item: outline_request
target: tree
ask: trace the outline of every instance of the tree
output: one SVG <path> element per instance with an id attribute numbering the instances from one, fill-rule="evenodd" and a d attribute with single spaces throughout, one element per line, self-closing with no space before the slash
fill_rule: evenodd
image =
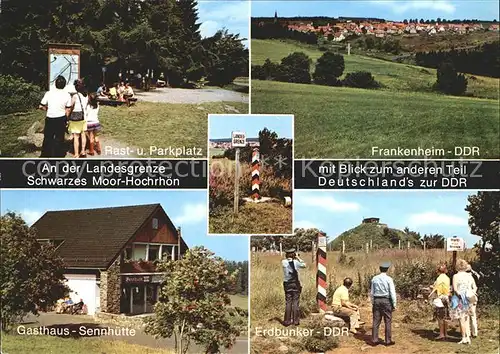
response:
<path id="1" fill-rule="evenodd" d="M 244 74 L 248 67 L 248 49 L 245 49 L 241 39 L 238 34 L 231 34 L 226 30 L 219 30 L 215 35 L 203 41 L 203 47 L 206 52 L 205 73 L 208 81 L 214 85 L 221 86 L 231 83 L 237 77 Z"/>
<path id="2" fill-rule="evenodd" d="M 375 89 L 380 87 L 380 83 L 376 81 L 372 74 L 370 72 L 362 71 L 357 72 L 349 73 L 345 76 L 343 81 L 343 85 L 348 87 L 361 88 L 371 89 Z"/>
<path id="3" fill-rule="evenodd" d="M 39 310 L 46 311 L 59 299 L 63 297 L 69 290 L 64 283 L 64 265 L 62 260 L 55 255 L 55 247 L 50 244 L 39 244 L 36 239 L 36 231 L 28 227 L 22 218 L 14 213 L 8 213 L 0 217 L 1 259 L 0 271 L 2 280 L 1 295 L 1 305 L 2 331 L 9 331 L 12 325 L 29 313 L 37 315 Z"/>
<path id="4" fill-rule="evenodd" d="M 265 128 L 260 131 L 259 132 L 259 150 L 261 154 L 266 155 L 270 154 L 271 151 L 276 144 L 278 139 L 278 135 L 275 131 L 271 131 L 267 128 Z"/>
<path id="5" fill-rule="evenodd" d="M 310 73 L 310 69 L 311 59 L 307 55 L 302 52 L 294 52 L 281 60 L 281 68 L 279 77 L 277 78 L 279 82 L 280 81 L 296 83 L 310 83 L 311 79 Z"/>
<path id="6" fill-rule="evenodd" d="M 230 273 L 227 268 L 223 259 L 214 256 L 214 253 L 203 247 L 196 247 L 188 250 L 181 260 L 165 260 L 159 264 L 159 270 L 164 272 L 163 283 L 160 292 L 161 299 L 155 306 L 155 316 L 146 320 L 146 332 L 163 338 L 174 336 L 176 354 L 183 354 L 187 352 L 191 340 L 200 345 L 204 345 L 206 353 L 218 353 L 220 346 L 227 348 L 233 345 L 239 332 L 227 319 L 228 314 L 227 307 L 230 303 L 229 295 L 234 286 L 237 275 L 237 271 Z"/>
<path id="7" fill-rule="evenodd" d="M 444 248 L 445 238 L 443 235 L 437 234 L 432 234 L 430 235 L 425 235 L 422 239 L 422 245 L 424 241 L 427 249 L 442 249 Z"/>
<path id="8" fill-rule="evenodd" d="M 481 237 L 481 247 L 477 251 L 479 258 L 477 262 L 472 267 L 481 274 L 478 286 L 483 289 L 481 293 L 488 297 L 488 302 L 495 303 L 499 303 L 498 294 L 498 289 L 500 286 L 500 281 L 498 277 L 498 264 L 500 264 L 500 242 L 499 238 L 500 230 L 500 192 L 479 192 L 475 195 L 468 196 L 468 204 L 465 209 L 469 214 L 468 223 L 472 234 Z"/>
<path id="9" fill-rule="evenodd" d="M 316 84 L 334 86 L 339 86 L 339 80 L 338 78 L 342 75 L 345 68 L 344 58 L 342 55 L 332 52 L 328 51 L 323 54 L 317 61 L 315 71 L 313 75 L 314 81 Z"/>
<path id="10" fill-rule="evenodd" d="M 454 95 L 458 96 L 462 95 L 466 92 L 467 86 L 467 79 L 464 75 L 457 72 L 452 62 L 450 61 L 444 61 L 439 67 L 437 71 L 437 80 L 434 86 L 435 89 L 446 94 Z"/>

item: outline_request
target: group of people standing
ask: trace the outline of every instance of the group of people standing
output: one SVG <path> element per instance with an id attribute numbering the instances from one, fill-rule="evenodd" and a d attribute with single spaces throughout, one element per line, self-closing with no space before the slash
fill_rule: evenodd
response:
<path id="1" fill-rule="evenodd" d="M 461 259 L 456 262 L 456 272 L 453 276 L 451 281 L 447 274 L 448 270 L 445 264 L 439 266 L 438 271 L 439 275 L 433 285 L 433 289 L 429 296 L 436 294 L 436 298 L 433 303 L 440 330 L 437 340 L 445 340 L 447 336 L 447 320 L 459 320 L 462 337 L 460 344 L 471 344 L 471 338 L 478 335 L 476 312 L 477 300 L 477 287 L 471 266 L 465 260 Z M 372 329 L 370 346 L 382 345 L 391 346 L 396 344 L 392 339 L 392 314 L 396 309 L 397 303 L 396 288 L 393 280 L 387 273 L 391 265 L 388 261 L 379 265 L 380 273 L 371 279 L 370 295 L 372 307 Z M 302 288 L 299 278 L 298 270 L 306 267 L 305 262 L 297 256 L 295 248 L 285 251 L 286 257 L 282 262 L 282 266 L 284 274 L 284 287 L 286 304 L 283 325 L 299 325 L 300 319 L 299 301 Z M 342 285 L 335 290 L 331 303 L 331 313 L 341 318 L 348 319 L 351 333 L 356 334 L 358 329 L 365 323 L 360 320 L 359 307 L 349 301 L 349 290 L 354 282 L 351 278 L 345 278 Z M 384 341 L 379 339 L 379 328 L 383 318 L 385 328 L 385 336 Z"/>
<path id="2" fill-rule="evenodd" d="M 62 76 L 58 76 L 55 81 L 55 87 L 47 92 L 45 94 L 40 103 L 39 108 L 46 111 L 46 115 L 41 157 L 65 157 L 67 152 L 65 144 L 65 136 L 66 132 L 70 134 L 73 144 L 74 151 L 73 156 L 74 158 L 86 157 L 88 144 L 88 155 L 101 154 L 101 147 L 98 137 L 101 127 L 98 116 L 99 114 L 99 106 L 96 93 L 88 93 L 82 80 L 75 80 L 74 85 L 76 92 L 70 93 L 65 89 L 67 84 L 66 79 Z"/>

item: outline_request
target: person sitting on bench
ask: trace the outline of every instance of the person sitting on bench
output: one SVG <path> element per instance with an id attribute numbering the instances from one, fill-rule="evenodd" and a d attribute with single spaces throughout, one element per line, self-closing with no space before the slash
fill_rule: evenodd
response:
<path id="1" fill-rule="evenodd" d="M 115 83 L 109 90 L 109 98 L 112 100 L 117 100 L 119 99 L 118 92 L 118 83 Z"/>
<path id="2" fill-rule="evenodd" d="M 356 334 L 357 330 L 364 322 L 360 322 L 360 315 L 358 306 L 353 304 L 349 300 L 349 288 L 352 286 L 353 282 L 351 278 L 344 278 L 343 285 L 338 287 L 335 291 L 332 300 L 332 311 L 335 316 L 340 317 L 348 317 L 350 324 L 350 332 Z"/>
<path id="3" fill-rule="evenodd" d="M 134 92 L 132 88 L 128 82 L 125 85 L 124 93 L 123 96 L 126 102 L 130 105 L 130 99 L 133 98 L 134 94 Z"/>
<path id="4" fill-rule="evenodd" d="M 101 86 L 99 86 L 96 92 L 98 97 L 101 98 L 108 98 L 107 92 L 107 88 L 104 82 L 103 84 L 102 82 Z"/>

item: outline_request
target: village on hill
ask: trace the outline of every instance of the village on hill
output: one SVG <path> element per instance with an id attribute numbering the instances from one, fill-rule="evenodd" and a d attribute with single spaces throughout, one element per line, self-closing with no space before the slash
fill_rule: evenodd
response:
<path id="1" fill-rule="evenodd" d="M 448 21 L 440 19 L 435 20 L 413 19 L 398 21 L 388 21 L 381 19 L 360 19 L 332 18 L 330 22 L 325 25 L 315 24 L 312 18 L 308 20 L 303 19 L 285 18 L 278 19 L 277 13 L 275 13 L 274 22 L 279 23 L 285 26 L 290 30 L 306 33 L 314 33 L 334 41 L 340 42 L 352 36 L 371 35 L 380 38 L 388 36 L 413 35 L 433 35 L 442 33 L 465 34 L 476 32 L 499 31 L 499 25 L 494 22 L 489 24 L 478 21 Z"/>

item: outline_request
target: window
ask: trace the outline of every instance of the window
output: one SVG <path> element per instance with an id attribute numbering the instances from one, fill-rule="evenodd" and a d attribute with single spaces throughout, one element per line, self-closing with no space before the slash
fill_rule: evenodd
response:
<path id="1" fill-rule="evenodd" d="M 152 228 L 155 230 L 159 229 L 158 228 L 158 220 L 157 218 L 153 218 L 152 221 Z"/>
<path id="2" fill-rule="evenodd" d="M 133 251 L 133 255 L 132 259 L 134 260 L 138 260 L 143 259 L 141 260 L 146 260 L 146 245 L 142 244 L 134 244 Z"/>
<path id="3" fill-rule="evenodd" d="M 160 246 L 153 245 L 149 245 L 148 260 L 150 261 L 154 261 L 160 259 Z"/>

